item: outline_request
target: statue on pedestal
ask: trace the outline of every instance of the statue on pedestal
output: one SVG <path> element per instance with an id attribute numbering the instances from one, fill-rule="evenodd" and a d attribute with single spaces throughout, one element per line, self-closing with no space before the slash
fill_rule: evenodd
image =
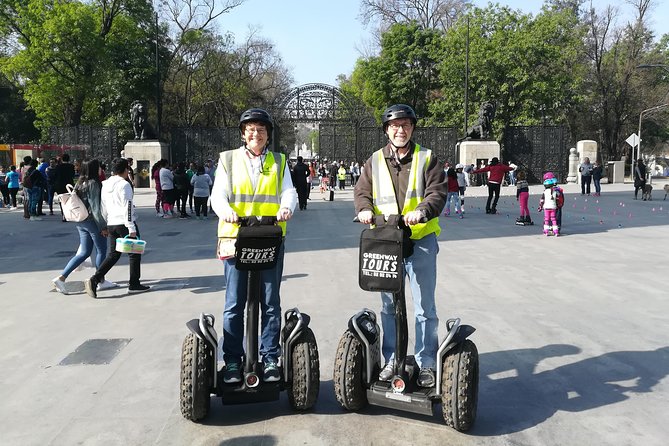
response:
<path id="1" fill-rule="evenodd" d="M 473 140 L 487 140 L 491 138 L 492 128 L 492 123 L 494 119 L 496 110 L 496 104 L 490 101 L 486 101 L 481 105 L 477 122 L 467 130 L 466 136 L 462 139 Z"/>
<path id="2" fill-rule="evenodd" d="M 148 115 L 145 104 L 142 101 L 136 100 L 131 105 L 130 112 L 133 129 L 136 140 L 141 140 L 150 139 L 153 133 L 148 122 Z"/>

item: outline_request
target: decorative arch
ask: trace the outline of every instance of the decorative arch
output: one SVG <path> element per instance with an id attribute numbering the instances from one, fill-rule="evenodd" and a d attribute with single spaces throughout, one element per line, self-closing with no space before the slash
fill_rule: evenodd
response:
<path id="1" fill-rule="evenodd" d="M 338 88 L 327 84 L 317 83 L 310 83 L 301 85 L 290 90 L 278 99 L 273 109 L 276 119 L 282 120 L 306 122 L 325 121 L 348 121 L 357 122 L 365 116 L 365 106 L 355 99 L 347 96 Z"/>

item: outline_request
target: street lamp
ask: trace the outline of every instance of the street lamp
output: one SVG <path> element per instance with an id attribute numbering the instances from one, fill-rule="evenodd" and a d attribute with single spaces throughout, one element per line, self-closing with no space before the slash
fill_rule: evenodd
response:
<path id="1" fill-rule="evenodd" d="M 658 105 L 641 111 L 639 118 L 638 131 L 638 137 L 639 141 L 637 145 L 637 158 L 633 157 L 632 164 L 637 159 L 641 158 L 641 130 L 642 118 L 644 115 L 663 108 L 669 106 L 669 102 L 664 104 Z M 632 151 L 634 156 L 634 148 Z"/>

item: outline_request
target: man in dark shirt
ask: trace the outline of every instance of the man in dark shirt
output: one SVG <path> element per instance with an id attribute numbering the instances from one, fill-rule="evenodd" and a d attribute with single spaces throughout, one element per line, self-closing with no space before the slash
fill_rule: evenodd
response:
<path id="1" fill-rule="evenodd" d="M 309 189 L 307 178 L 309 177 L 310 173 L 308 166 L 303 161 L 303 157 L 299 156 L 297 158 L 297 162 L 293 169 L 293 177 L 294 185 L 297 191 L 300 210 L 306 210 L 307 206 L 307 200 Z"/>
<path id="2" fill-rule="evenodd" d="M 55 180 L 54 178 L 55 193 L 62 194 L 67 192 L 66 187 L 67 183 L 68 184 L 74 185 L 74 180 L 75 172 L 74 165 L 69 162 L 70 160 L 69 154 L 65 153 L 62 156 L 62 162 L 56 166 L 55 171 Z"/>

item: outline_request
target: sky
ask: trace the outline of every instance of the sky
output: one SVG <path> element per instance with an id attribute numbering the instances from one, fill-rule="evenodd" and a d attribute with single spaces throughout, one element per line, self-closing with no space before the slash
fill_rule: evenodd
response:
<path id="1" fill-rule="evenodd" d="M 273 42 L 284 63 L 293 74 L 295 86 L 310 83 L 324 83 L 337 86 L 336 78 L 340 74 L 350 75 L 358 59 L 371 42 L 370 29 L 365 27 L 359 19 L 359 0 L 247 0 L 245 3 L 219 18 L 217 24 L 221 32 L 228 31 L 234 34 L 236 42 L 242 42 L 252 28 L 258 35 Z M 669 0 L 655 0 L 655 6 L 650 25 L 658 37 L 669 32 L 669 23 L 659 19 L 669 17 Z M 497 3 L 528 13 L 537 14 L 543 5 L 543 0 L 498 0 Z M 596 9 L 601 10 L 608 4 L 620 5 L 620 20 L 631 16 L 630 8 L 617 0 L 592 0 Z M 474 0 L 476 6 L 484 6 L 489 2 L 482 0 Z"/>

